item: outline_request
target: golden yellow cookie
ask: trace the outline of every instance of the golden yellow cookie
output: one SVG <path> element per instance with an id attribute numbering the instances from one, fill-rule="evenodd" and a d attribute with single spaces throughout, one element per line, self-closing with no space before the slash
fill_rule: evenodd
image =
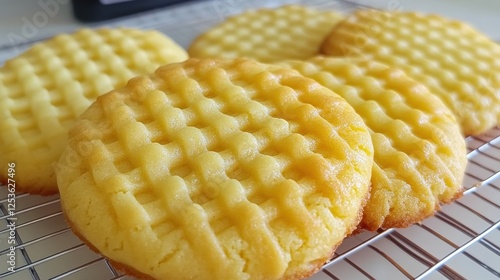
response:
<path id="1" fill-rule="evenodd" d="M 465 23 L 447 19 L 437 15 L 427 15 L 411 12 L 390 12 L 370 10 L 362 10 L 349 16 L 336 26 L 322 45 L 322 52 L 329 55 L 342 56 L 358 56 L 379 61 L 390 66 L 401 68 L 411 77 L 427 86 L 431 92 L 437 95 L 455 114 L 465 135 L 479 134 L 500 123 L 500 46 L 470 26 Z"/>
<path id="2" fill-rule="evenodd" d="M 132 79 L 126 87 L 101 96 L 82 116 L 70 132 L 69 141 L 59 162 L 57 174 L 63 211 L 76 234 L 120 267 L 137 276 L 159 279 L 298 279 L 309 275 L 321 268 L 345 236 L 354 230 L 361 218 L 361 210 L 368 195 L 373 159 L 373 149 L 367 127 L 347 102 L 326 88 L 290 69 L 261 64 L 251 60 L 190 59 L 185 62 L 161 67 L 153 74 Z"/>
<path id="3" fill-rule="evenodd" d="M 51 194 L 57 192 L 56 180 L 53 166 L 58 159 L 67 138 L 68 128 L 77 118 L 98 96 L 118 87 L 124 86 L 129 79 L 138 75 L 152 72 L 161 65 L 173 62 L 179 62 L 187 59 L 187 52 L 169 38 L 156 31 L 144 31 L 132 29 L 102 29 L 96 30 L 84 29 L 72 34 L 60 35 L 49 40 L 35 45 L 23 54 L 6 62 L 0 71 L 0 181 L 6 180 L 8 162 L 16 162 L 16 185 L 18 191 L 39 194 Z"/>
<path id="4" fill-rule="evenodd" d="M 352 59 L 319 57 L 305 61 L 291 61 L 281 64 L 294 68 L 305 76 L 312 78 L 341 96 L 348 102 L 363 119 L 370 130 L 375 151 L 372 178 L 371 196 L 365 208 L 360 228 L 371 230 L 393 227 L 406 227 L 433 214 L 440 204 L 451 202 L 462 194 L 462 183 L 467 159 L 464 139 L 452 113 L 436 96 L 432 94 L 421 84 L 409 78 L 400 70 L 396 70 L 378 63 Z"/>
<path id="5" fill-rule="evenodd" d="M 288 5 L 273 9 L 261 9 L 249 11 L 228 18 L 217 26 L 212 28 L 194 40 L 188 50 L 190 56 L 202 58 L 219 57 L 233 58 L 244 57 L 252 58 L 264 62 L 273 62 L 288 59 L 300 59 L 309 58 L 319 53 L 319 48 L 322 41 L 335 24 L 344 17 L 336 11 L 322 11 L 298 5 Z"/>

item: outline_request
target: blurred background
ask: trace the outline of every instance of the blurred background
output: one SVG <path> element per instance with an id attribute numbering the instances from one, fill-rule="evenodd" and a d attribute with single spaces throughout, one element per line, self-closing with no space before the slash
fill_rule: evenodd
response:
<path id="1" fill-rule="evenodd" d="M 86 25 L 92 26 L 105 24 L 110 21 L 90 22 L 81 22 L 75 16 L 73 6 L 78 7 L 77 12 L 84 14 L 88 17 L 97 19 L 135 10 L 139 11 L 152 7 L 158 7 L 164 4 L 172 4 L 176 7 L 187 1 L 179 0 L 21 0 L 0 0 L 0 48 L 6 48 L 30 41 L 46 38 L 58 33 L 67 32 Z M 343 2 L 348 2 L 377 8 L 393 10 L 398 9 L 438 13 L 449 17 L 467 21 L 496 41 L 500 41 L 500 0 L 479 0 L 475 1 L 461 0 L 443 0 L 437 1 L 427 0 L 348 0 Z M 200 0 L 207 3 L 213 9 L 207 9 L 207 13 L 224 11 L 230 13 L 232 8 L 236 13 L 240 9 L 261 6 L 274 6 L 294 2 L 313 2 L 311 1 L 258 1 L 228 0 Z M 135 16 L 140 17 L 140 13 Z M 97 4 L 99 1 L 102 5 Z"/>

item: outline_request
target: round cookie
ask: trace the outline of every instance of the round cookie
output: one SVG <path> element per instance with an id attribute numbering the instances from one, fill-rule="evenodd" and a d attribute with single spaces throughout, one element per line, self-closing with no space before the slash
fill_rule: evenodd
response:
<path id="1" fill-rule="evenodd" d="M 17 57 L 7 61 L 0 71 L 0 181 L 6 181 L 8 163 L 12 162 L 16 163 L 16 183 L 17 191 L 35 194 L 52 194 L 58 191 L 53 166 L 57 161 L 67 138 L 68 128 L 77 118 L 98 96 L 118 87 L 124 86 L 129 79 L 138 75 L 153 72 L 159 65 L 187 60 L 187 52 L 169 38 L 159 32 L 124 29 L 82 29 L 72 34 L 60 35 L 35 45 Z"/>
<path id="2" fill-rule="evenodd" d="M 344 98 L 364 120 L 370 131 L 375 151 L 371 183 L 371 195 L 365 208 L 360 228 L 374 231 L 380 228 L 405 227 L 420 221 L 434 213 L 441 203 L 448 203 L 462 195 L 462 182 L 467 161 L 465 141 L 460 132 L 460 128 L 451 112 L 436 96 L 432 94 L 422 85 L 406 76 L 404 72 L 378 63 L 353 59 L 318 57 L 305 61 L 292 61 L 280 63 L 299 71 L 302 75 L 312 78 Z"/>
<path id="3" fill-rule="evenodd" d="M 161 67 L 153 74 L 132 79 L 125 87 L 103 95 L 84 113 L 70 132 L 69 140 L 58 164 L 57 172 L 62 208 L 74 232 L 93 248 L 111 260 L 118 267 L 133 275 L 158 279 L 301 279 L 320 269 L 343 238 L 355 229 L 361 218 L 361 210 L 368 195 L 373 159 L 373 148 L 367 127 L 347 102 L 326 88 L 290 69 L 262 64 L 246 59 L 193 59 Z"/>
<path id="4" fill-rule="evenodd" d="M 246 57 L 265 62 L 274 62 L 286 59 L 302 59 L 309 58 L 319 53 L 320 44 L 336 23 L 342 19 L 343 15 L 335 11 L 322 11 L 300 5 L 288 5 L 272 9 L 261 9 L 248 11 L 228 18 L 224 21 L 196 38 L 188 49 L 190 57 L 207 58 L 221 57 L 230 58 Z"/>
<path id="5" fill-rule="evenodd" d="M 452 110 L 461 126 L 463 134 L 468 135 L 480 134 L 500 123 L 500 46 L 470 26 L 465 23 L 444 18 L 437 15 L 428 15 L 412 12 L 391 12 L 372 10 L 362 10 L 349 16 L 334 28 L 321 47 L 322 53 L 337 56 L 358 56 L 382 62 L 387 65 L 402 69 L 412 78 L 422 83 L 441 99 Z"/>

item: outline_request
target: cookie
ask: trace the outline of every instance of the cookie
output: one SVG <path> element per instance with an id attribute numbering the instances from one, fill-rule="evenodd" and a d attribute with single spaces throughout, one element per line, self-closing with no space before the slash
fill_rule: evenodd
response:
<path id="1" fill-rule="evenodd" d="M 442 203 L 449 203 L 462 195 L 462 182 L 467 161 L 466 154 L 465 141 L 461 134 L 459 126 L 451 112 L 440 99 L 431 93 L 421 84 L 411 79 L 403 72 L 378 63 L 356 59 L 318 57 L 305 61 L 292 61 L 281 63 L 298 71 L 304 76 L 312 78 L 341 96 L 348 102 L 363 119 L 370 131 L 375 151 L 371 183 L 371 195 L 365 208 L 360 228 L 374 231 L 380 228 L 405 227 L 420 221 L 434 213 Z"/>
<path id="2" fill-rule="evenodd" d="M 247 59 L 191 59 L 185 62 L 161 67 L 153 74 L 132 79 L 125 87 L 103 95 L 85 112 L 70 131 L 68 143 L 59 161 L 57 172 L 62 208 L 74 232 L 93 248 L 108 258 L 118 267 L 135 276 L 164 279 L 301 279 L 320 269 L 343 238 L 355 229 L 361 217 L 361 210 L 368 195 L 373 159 L 373 149 L 367 126 L 347 102 L 326 88 L 291 69 L 263 64 Z"/>
<path id="3" fill-rule="evenodd" d="M 221 57 L 231 58 L 246 57 L 258 60 L 262 62 L 274 62 L 286 59 L 306 59 L 318 54 L 320 45 L 324 38 L 337 22 L 344 16 L 335 11 L 322 11 L 298 5 L 287 5 L 273 9 L 261 9 L 248 11 L 228 18 L 218 25 L 210 29 L 194 40 L 188 49 L 188 53 L 192 57 L 206 58 Z"/>
<path id="4" fill-rule="evenodd" d="M 460 124 L 465 135 L 478 135 L 500 123 L 500 46 L 467 24 L 435 15 L 428 15 L 412 12 L 392 12 L 369 10 L 361 10 L 349 16 L 334 28 L 322 45 L 321 49 L 323 54 L 338 56 L 358 56 L 379 61 L 392 67 L 401 68 L 412 78 L 424 84 L 431 92 L 435 94 L 452 110 Z"/>
<path id="5" fill-rule="evenodd" d="M 0 181 L 6 180 L 8 163 L 16 162 L 16 186 L 18 191 L 36 194 L 52 194 L 58 192 L 53 166 L 58 159 L 67 138 L 68 129 L 82 112 L 99 96 L 115 88 L 124 86 L 129 79 L 138 75 L 153 72 L 159 65 L 187 60 L 187 52 L 169 38 L 159 32 L 130 29 L 83 29 L 72 34 L 60 35 L 35 45 L 24 53 L 6 62 L 0 71 Z"/>

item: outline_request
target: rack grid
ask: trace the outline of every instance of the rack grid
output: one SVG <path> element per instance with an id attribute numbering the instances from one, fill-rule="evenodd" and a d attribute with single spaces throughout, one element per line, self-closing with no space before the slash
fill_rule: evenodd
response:
<path id="1" fill-rule="evenodd" d="M 364 232 L 348 238 L 338 249 L 333 259 L 309 280 L 347 279 L 500 279 L 500 127 L 496 127 L 481 136 L 466 138 L 468 150 L 468 164 L 464 180 L 465 192 L 463 197 L 455 202 L 444 206 L 436 215 L 406 229 L 387 229 L 372 233 Z M 4 185 L 0 189 L 0 279 L 132 279 L 116 270 L 103 258 L 89 249 L 72 233 L 65 222 L 60 208 L 58 195 L 45 197 L 25 194 L 17 194 L 14 215 L 10 216 L 8 189 Z M 229 15 L 250 8 L 294 3 L 299 1 L 257 1 L 217 0 L 177 6 L 105 23 L 108 26 L 132 26 L 158 29 L 185 46 L 198 34 Z M 307 5 L 335 9 L 347 12 L 360 7 L 343 1 L 302 1 Z M 15 271 L 10 271 L 8 263 L 12 249 L 16 257 Z M 12 49 L 0 48 L 0 64 L 11 53 Z M 29 44 L 15 47 L 27 48 Z"/>

